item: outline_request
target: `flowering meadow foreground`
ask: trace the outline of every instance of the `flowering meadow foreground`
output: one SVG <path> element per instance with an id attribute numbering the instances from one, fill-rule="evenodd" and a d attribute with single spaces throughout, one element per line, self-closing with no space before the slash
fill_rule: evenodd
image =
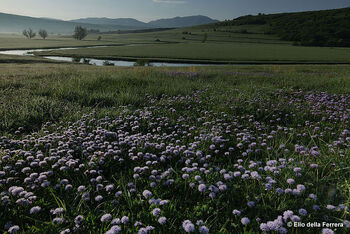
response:
<path id="1" fill-rule="evenodd" d="M 348 233 L 350 229 L 349 215 L 350 193 L 350 124 L 350 94 L 335 94 L 325 91 L 290 88 L 267 90 L 255 89 L 254 94 L 232 87 L 222 90 L 215 87 L 215 83 L 208 83 L 204 87 L 187 94 L 154 96 L 146 94 L 146 106 L 136 108 L 131 105 L 118 107 L 119 114 L 98 119 L 94 111 L 83 115 L 80 120 L 63 124 L 46 122 L 39 131 L 29 134 L 8 134 L 0 138 L 0 231 L 8 233 L 221 233 Z M 190 77 L 197 76 L 190 72 Z"/>

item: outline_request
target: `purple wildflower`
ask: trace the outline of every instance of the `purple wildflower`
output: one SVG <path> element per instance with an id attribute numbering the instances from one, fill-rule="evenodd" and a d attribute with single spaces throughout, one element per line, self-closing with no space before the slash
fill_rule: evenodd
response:
<path id="1" fill-rule="evenodd" d="M 300 209 L 299 210 L 299 214 L 303 216 L 306 216 L 308 214 L 306 210 L 302 208 Z"/>
<path id="2" fill-rule="evenodd" d="M 167 219 L 165 218 L 167 217 L 161 217 L 158 219 L 158 223 L 161 223 L 159 224 L 164 225 L 165 224 Z"/>
<path id="3" fill-rule="evenodd" d="M 245 217 L 244 216 L 241 220 L 241 223 L 244 225 L 248 225 L 250 222 L 249 218 Z"/>
<path id="4" fill-rule="evenodd" d="M 152 193 L 148 190 L 144 190 L 143 192 L 143 196 L 147 199 L 151 197 L 152 195 Z"/>
<path id="5" fill-rule="evenodd" d="M 161 212 L 161 209 L 157 208 L 155 208 L 155 210 L 154 208 L 152 212 L 153 216 L 159 216 Z"/>
<path id="6" fill-rule="evenodd" d="M 327 228 L 323 228 L 322 230 L 322 234 L 334 234 L 334 231 L 331 229 Z"/>
<path id="7" fill-rule="evenodd" d="M 112 219 L 112 215 L 110 214 L 105 214 L 101 217 L 100 221 L 101 219 L 101 222 L 107 222 L 111 220 Z"/>
<path id="8" fill-rule="evenodd" d="M 198 187 L 198 191 L 202 193 L 206 191 L 206 185 L 204 184 L 200 184 Z"/>
<path id="9" fill-rule="evenodd" d="M 106 233 L 107 234 L 117 234 L 122 231 L 121 230 L 120 226 L 116 225 L 112 226 Z"/>
<path id="10" fill-rule="evenodd" d="M 125 224 L 129 222 L 129 217 L 125 216 L 124 215 L 121 219 L 121 223 Z"/>
<path id="11" fill-rule="evenodd" d="M 195 227 L 190 220 L 185 220 L 182 225 L 182 226 L 185 231 L 186 232 L 188 233 L 193 232 L 195 231 Z"/>
<path id="12" fill-rule="evenodd" d="M 200 228 L 199 226 L 199 233 L 204 234 L 208 234 L 209 233 L 209 229 L 205 226 L 201 226 Z"/>
<path id="13" fill-rule="evenodd" d="M 33 206 L 30 210 L 30 214 L 35 214 L 39 212 L 40 212 L 41 208 L 42 207 L 36 206 L 34 208 Z"/>
<path id="14" fill-rule="evenodd" d="M 236 209 L 235 210 L 234 209 L 232 213 L 235 214 L 233 215 L 240 216 L 241 215 L 241 211 L 240 211 Z"/>

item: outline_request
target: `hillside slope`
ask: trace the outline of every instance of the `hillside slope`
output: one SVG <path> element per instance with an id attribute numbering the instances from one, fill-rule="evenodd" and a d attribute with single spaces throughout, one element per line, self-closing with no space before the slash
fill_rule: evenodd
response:
<path id="1" fill-rule="evenodd" d="M 35 31 L 42 29 L 46 29 L 49 33 L 62 34 L 71 34 L 76 26 L 79 25 L 91 30 L 98 30 L 102 32 L 125 30 L 134 30 L 158 28 L 173 28 L 193 26 L 217 22 L 219 22 L 208 17 L 204 16 L 177 17 L 170 19 L 163 19 L 152 21 L 149 23 L 142 22 L 132 18 L 119 18 L 115 19 L 105 18 L 85 18 L 68 21 L 46 18 L 39 18 L 17 15 L 4 13 L 0 13 L 0 33 L 20 33 L 27 28 L 31 28 Z"/>
<path id="2" fill-rule="evenodd" d="M 314 46 L 343 46 L 350 47 L 350 8 L 343 8 L 341 9 L 315 11 L 292 13 L 270 14 L 266 15 L 264 14 L 260 14 L 256 16 L 249 15 L 240 17 L 233 20 L 225 21 L 216 24 L 216 26 L 232 26 L 255 25 L 267 26 L 265 32 L 267 34 L 276 34 L 283 40 L 295 41 L 295 44 Z"/>
<path id="3" fill-rule="evenodd" d="M 196 16 L 178 17 L 167 19 L 161 19 L 149 22 L 148 24 L 157 27 L 168 27 L 172 28 L 185 27 L 207 24 L 218 22 L 217 20 L 214 20 L 206 16 L 203 16 L 200 15 Z"/>
<path id="4" fill-rule="evenodd" d="M 132 18 L 118 18 L 114 19 L 108 18 L 102 17 L 104 18 L 84 18 L 72 20 L 69 22 L 80 23 L 96 24 L 101 25 L 116 25 L 133 27 L 138 28 L 150 28 L 150 24 L 149 26 L 148 24 L 137 20 Z"/>
<path id="5" fill-rule="evenodd" d="M 50 33 L 63 33 L 61 34 L 69 33 L 73 33 L 75 26 L 80 25 L 89 29 L 93 29 L 103 31 L 125 30 L 132 29 L 136 28 L 132 26 L 116 25 L 101 25 L 85 23 L 68 22 L 68 21 L 59 20 L 43 18 L 37 18 L 10 14 L 0 13 L 0 33 L 21 33 L 25 29 L 29 27 L 36 31 L 40 29 L 46 29 Z"/>

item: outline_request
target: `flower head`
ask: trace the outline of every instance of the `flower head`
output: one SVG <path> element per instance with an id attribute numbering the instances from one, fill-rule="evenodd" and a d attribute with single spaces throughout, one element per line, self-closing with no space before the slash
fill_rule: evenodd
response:
<path id="1" fill-rule="evenodd" d="M 204 234 L 208 234 L 209 233 L 209 229 L 205 226 L 201 226 L 200 228 L 199 226 L 199 233 Z"/>
<path id="2" fill-rule="evenodd" d="M 161 212 L 161 209 L 157 208 L 155 208 L 155 210 L 154 208 L 152 212 L 153 216 L 159 216 Z"/>
<path id="3" fill-rule="evenodd" d="M 15 225 L 11 227 L 8 229 L 9 234 L 10 233 L 15 233 L 20 230 L 20 227 L 17 225 Z"/>
<path id="4" fill-rule="evenodd" d="M 112 219 L 112 215 L 110 214 L 105 214 L 101 217 L 100 221 L 101 219 L 101 222 L 107 222 L 111 220 Z"/>
<path id="5" fill-rule="evenodd" d="M 167 219 L 165 218 L 167 217 L 161 217 L 158 219 L 158 223 L 162 224 L 161 225 L 165 224 Z"/>
<path id="6" fill-rule="evenodd" d="M 40 212 L 41 208 L 42 207 L 36 206 L 34 208 L 33 206 L 30 210 L 30 214 L 35 214 Z"/>
<path id="7" fill-rule="evenodd" d="M 195 231 L 195 227 L 190 220 L 185 220 L 182 225 L 182 226 L 185 231 L 186 232 L 188 233 L 193 232 Z"/>
<path id="8" fill-rule="evenodd" d="M 250 223 L 250 219 L 246 217 L 244 217 L 241 219 L 241 223 L 244 225 L 248 225 Z"/>

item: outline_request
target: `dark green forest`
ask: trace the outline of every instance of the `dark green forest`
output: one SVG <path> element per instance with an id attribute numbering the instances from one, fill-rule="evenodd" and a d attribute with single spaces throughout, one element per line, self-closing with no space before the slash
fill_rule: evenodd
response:
<path id="1" fill-rule="evenodd" d="M 349 47 L 350 47 L 350 8 L 344 8 L 340 9 L 292 13 L 270 14 L 247 15 L 231 20 L 227 20 L 222 22 L 216 23 L 216 26 L 230 26 L 253 25 L 263 25 L 267 26 L 264 33 L 269 34 L 276 34 L 283 40 L 294 41 L 296 45 L 315 46 Z"/>

